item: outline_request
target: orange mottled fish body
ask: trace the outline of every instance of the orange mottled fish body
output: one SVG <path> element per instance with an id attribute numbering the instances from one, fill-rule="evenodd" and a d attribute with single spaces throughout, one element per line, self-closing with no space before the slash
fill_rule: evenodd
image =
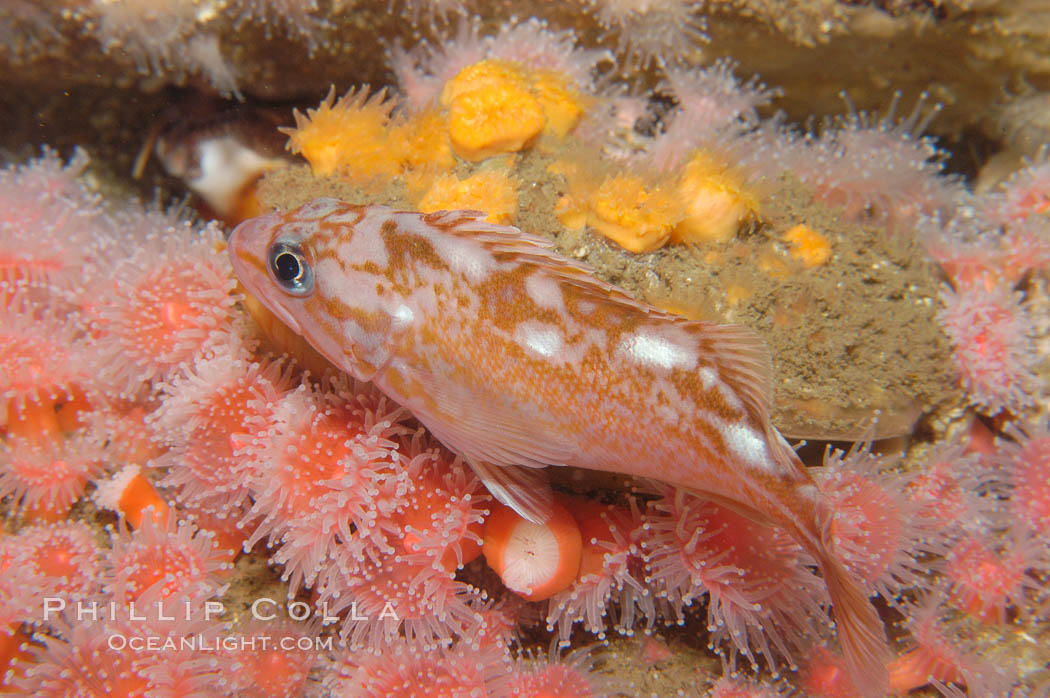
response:
<path id="1" fill-rule="evenodd" d="M 239 225 L 229 240 L 232 264 L 243 285 L 336 366 L 375 385 L 409 410 L 444 444 L 465 458 L 494 495 L 532 520 L 543 520 L 549 510 L 549 490 L 540 474 L 545 465 L 569 465 L 656 479 L 689 490 L 786 529 L 820 564 L 836 608 L 844 648 L 857 676 L 884 683 L 882 628 L 877 615 L 825 542 L 823 499 L 805 468 L 769 420 L 771 362 L 763 341 L 747 328 L 690 321 L 638 302 L 593 276 L 588 268 L 552 252 L 548 242 L 510 227 L 485 223 L 477 212 L 411 213 L 320 198 L 288 213 L 264 215 Z"/>

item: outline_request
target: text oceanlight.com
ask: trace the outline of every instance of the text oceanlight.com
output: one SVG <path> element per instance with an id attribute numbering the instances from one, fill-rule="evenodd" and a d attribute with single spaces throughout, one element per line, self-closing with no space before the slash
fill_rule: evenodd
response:
<path id="1" fill-rule="evenodd" d="M 291 636 L 272 637 L 267 635 L 209 637 L 200 635 L 172 637 L 128 635 L 121 633 L 108 634 L 107 641 L 108 648 L 115 651 L 130 650 L 136 652 L 189 651 L 202 652 L 264 652 L 273 650 L 292 651 L 332 651 L 334 644 L 334 637 L 313 637 Z"/>

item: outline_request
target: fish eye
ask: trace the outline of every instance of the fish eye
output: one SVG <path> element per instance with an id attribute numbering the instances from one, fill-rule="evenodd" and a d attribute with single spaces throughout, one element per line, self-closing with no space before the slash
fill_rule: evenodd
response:
<path id="1" fill-rule="evenodd" d="M 283 290 L 292 295 L 299 296 L 309 295 L 313 290 L 313 271 L 298 245 L 279 241 L 273 244 L 269 251 L 269 267 L 270 273 Z"/>

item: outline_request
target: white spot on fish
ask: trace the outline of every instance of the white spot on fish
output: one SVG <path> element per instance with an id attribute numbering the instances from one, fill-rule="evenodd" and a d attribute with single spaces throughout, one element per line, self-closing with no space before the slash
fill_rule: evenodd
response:
<path id="1" fill-rule="evenodd" d="M 443 238 L 436 247 L 437 251 L 449 264 L 452 269 L 461 273 L 472 283 L 481 283 L 495 267 L 495 262 L 490 253 L 476 244 L 463 240 Z"/>
<path id="2" fill-rule="evenodd" d="M 314 268 L 318 289 L 324 296 L 334 299 L 352 299 L 354 307 L 369 312 L 381 309 L 380 299 L 376 291 L 376 276 L 367 272 L 340 269 L 338 261 L 328 258 L 315 261 Z"/>
<path id="3" fill-rule="evenodd" d="M 356 224 L 360 221 L 363 221 L 367 216 L 367 212 L 364 216 L 356 210 L 349 210 L 345 212 L 332 215 L 327 218 L 325 222 L 339 224 Z"/>
<path id="4" fill-rule="evenodd" d="M 451 235 L 424 222 L 417 214 L 399 215 L 395 220 L 402 231 L 416 235 L 428 241 L 437 255 L 454 271 L 463 274 L 470 283 L 481 283 L 497 266 L 496 261 L 490 253 L 476 241 Z"/>
<path id="5" fill-rule="evenodd" d="M 665 370 L 682 369 L 690 370 L 696 367 L 698 357 L 696 349 L 690 346 L 688 342 L 684 342 L 672 332 L 655 328 L 645 328 L 622 338 L 617 351 L 644 365 Z M 688 334 L 684 337 L 688 341 Z"/>
<path id="6" fill-rule="evenodd" d="M 299 222 L 285 224 L 279 227 L 280 232 L 279 239 L 286 240 L 292 240 L 298 243 L 309 238 L 315 233 L 317 229 L 315 224 Z"/>
<path id="7" fill-rule="evenodd" d="M 541 308 L 553 310 L 564 313 L 565 309 L 563 297 L 559 283 L 542 272 L 536 272 L 525 278 L 525 289 L 530 299 Z"/>
<path id="8" fill-rule="evenodd" d="M 564 344 L 564 338 L 560 329 L 553 325 L 532 321 L 526 321 L 519 324 L 515 329 L 514 340 L 529 352 L 545 359 L 552 358 L 560 352 Z"/>
<path id="9" fill-rule="evenodd" d="M 386 211 L 369 209 L 364 217 L 360 217 L 360 222 L 356 224 L 347 242 L 340 244 L 338 248 L 338 256 L 349 264 L 356 265 L 370 262 L 382 269 L 388 267 L 389 257 L 386 245 L 379 232 L 383 223 L 390 219 Z M 344 222 L 331 217 L 328 222 Z M 352 218 L 345 223 L 354 223 L 358 218 Z M 341 219 L 346 214 L 340 214 Z"/>
<path id="10" fill-rule="evenodd" d="M 766 472 L 771 472 L 775 471 L 775 465 L 769 455 L 764 438 L 750 427 L 741 424 L 731 423 L 723 426 L 721 432 L 730 451 L 747 463 Z"/>
<path id="11" fill-rule="evenodd" d="M 393 311 L 392 316 L 395 321 L 395 326 L 398 328 L 402 328 L 411 325 L 415 317 L 415 315 L 412 309 L 406 305 L 401 304 Z"/>
<path id="12" fill-rule="evenodd" d="M 709 390 L 719 382 L 718 377 L 714 370 L 706 366 L 700 368 L 698 372 L 704 389 Z"/>

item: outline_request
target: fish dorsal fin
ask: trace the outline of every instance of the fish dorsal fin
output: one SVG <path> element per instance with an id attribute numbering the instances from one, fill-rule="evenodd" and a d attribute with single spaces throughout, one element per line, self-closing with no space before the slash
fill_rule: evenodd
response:
<path id="1" fill-rule="evenodd" d="M 491 223 L 484 220 L 486 213 L 469 210 L 454 210 L 423 215 L 424 222 L 454 236 L 466 239 L 477 244 L 492 255 L 505 256 L 509 260 L 536 264 L 566 275 L 568 280 L 579 276 L 592 280 L 622 294 L 623 292 L 593 276 L 593 270 L 589 265 L 566 257 L 554 250 L 552 241 L 540 236 L 525 232 L 516 227 Z"/>
<path id="2" fill-rule="evenodd" d="M 728 384 L 752 416 L 763 422 L 767 421 L 772 401 L 772 360 L 767 344 L 755 331 L 745 326 L 694 321 L 660 309 L 630 297 L 621 289 L 597 278 L 589 265 L 568 258 L 553 250 L 551 241 L 522 231 L 516 228 L 489 223 L 482 219 L 484 214 L 471 211 L 448 211 L 426 216 L 427 221 L 438 225 L 452 234 L 472 239 L 493 254 L 505 255 L 507 260 L 540 266 L 558 282 L 570 285 L 583 295 L 592 297 L 596 302 L 613 303 L 643 313 L 654 321 L 666 321 L 694 335 L 706 356 L 715 360 L 720 372 L 720 378 Z"/>
<path id="3" fill-rule="evenodd" d="M 753 330 L 743 325 L 723 325 L 701 322 L 692 324 L 699 325 L 698 332 L 710 343 L 723 381 L 727 382 L 738 398 L 743 402 L 749 413 L 765 422 L 772 404 L 772 359 L 766 341 Z"/>

